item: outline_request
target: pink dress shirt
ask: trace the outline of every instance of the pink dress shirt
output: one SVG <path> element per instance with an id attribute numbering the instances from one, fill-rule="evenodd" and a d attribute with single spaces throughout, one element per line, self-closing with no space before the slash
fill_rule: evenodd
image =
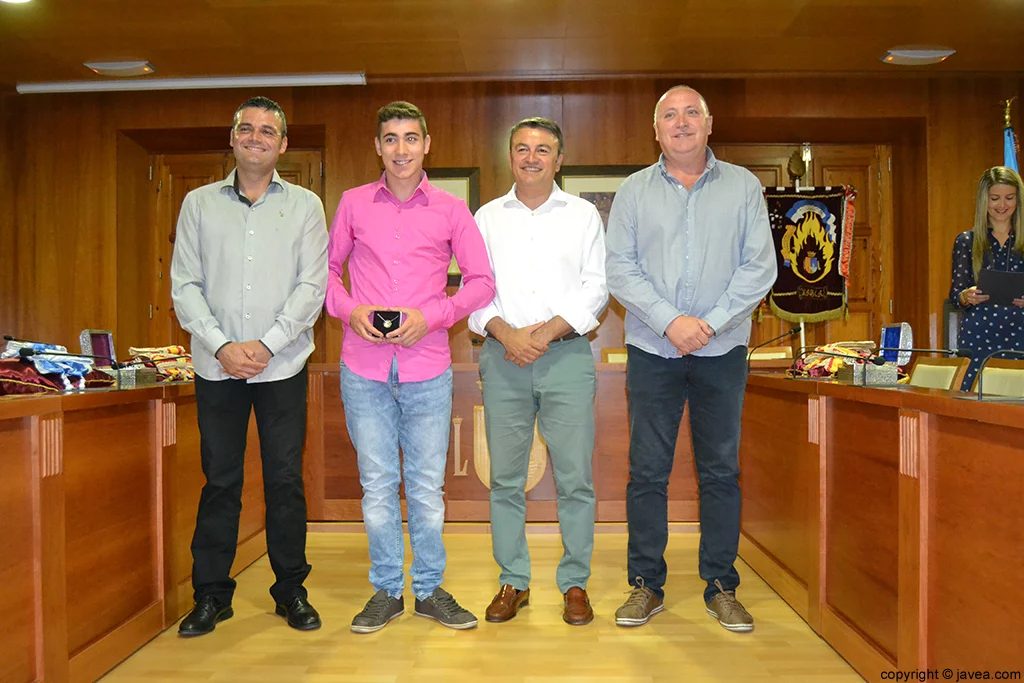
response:
<path id="1" fill-rule="evenodd" d="M 452 364 L 447 330 L 462 318 L 492 302 L 496 289 L 483 238 L 464 201 L 428 183 L 426 173 L 411 198 L 401 203 L 386 187 L 383 174 L 380 180 L 344 192 L 330 230 L 329 263 L 326 303 L 328 312 L 345 324 L 341 358 L 349 370 L 370 380 L 387 381 L 393 358 L 397 355 L 400 382 L 425 381 L 439 376 Z M 350 332 L 349 322 L 354 309 L 361 304 L 420 309 L 430 331 L 410 348 L 388 343 L 373 344 Z M 453 254 L 463 275 L 463 286 L 453 297 L 446 296 L 447 272 Z M 348 258 L 351 295 L 342 282 L 343 265 Z"/>

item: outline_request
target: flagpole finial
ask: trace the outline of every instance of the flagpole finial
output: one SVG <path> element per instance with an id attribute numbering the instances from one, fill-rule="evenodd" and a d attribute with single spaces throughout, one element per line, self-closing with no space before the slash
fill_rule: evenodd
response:
<path id="1" fill-rule="evenodd" d="M 1016 95 L 1011 98 L 1006 100 L 1005 99 L 1004 116 L 1005 128 L 1011 128 L 1011 106 L 1013 101 L 1017 99 Z"/>

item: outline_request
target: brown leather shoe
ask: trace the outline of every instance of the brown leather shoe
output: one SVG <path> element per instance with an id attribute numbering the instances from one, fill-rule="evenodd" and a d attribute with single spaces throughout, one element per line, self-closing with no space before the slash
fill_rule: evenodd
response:
<path id="1" fill-rule="evenodd" d="M 529 588 L 520 591 L 508 584 L 503 584 L 487 609 L 485 619 L 489 622 L 504 622 L 513 618 L 521 608 L 528 605 L 530 592 Z"/>
<path id="2" fill-rule="evenodd" d="M 594 618 L 594 614 L 585 590 L 578 587 L 571 587 L 564 596 L 564 605 L 563 618 L 565 622 L 571 625 L 585 625 L 591 622 Z"/>

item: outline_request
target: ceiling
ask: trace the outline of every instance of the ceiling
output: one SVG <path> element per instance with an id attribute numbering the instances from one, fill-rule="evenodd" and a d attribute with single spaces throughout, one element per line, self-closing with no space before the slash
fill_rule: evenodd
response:
<path id="1" fill-rule="evenodd" d="M 0 4 L 0 85 L 8 89 L 16 83 L 97 79 L 82 62 L 139 59 L 151 61 L 160 77 L 225 76 L 300 73 L 365 72 L 369 82 L 401 77 L 512 78 L 551 78 L 597 74 L 649 74 L 755 75 L 759 73 L 863 73 L 1024 72 L 1024 0 L 532 0 L 33 0 L 27 4 Z M 927 67 L 894 67 L 878 61 L 887 48 L 902 45 L 940 45 L 958 50 L 947 62 Z"/>

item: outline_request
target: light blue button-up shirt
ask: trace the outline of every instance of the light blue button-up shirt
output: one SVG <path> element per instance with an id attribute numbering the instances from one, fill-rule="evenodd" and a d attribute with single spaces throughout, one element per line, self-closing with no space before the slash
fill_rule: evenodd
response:
<path id="1" fill-rule="evenodd" d="M 701 318 L 716 331 L 709 344 L 691 355 L 718 356 L 749 343 L 752 313 L 776 280 L 777 268 L 766 203 L 759 180 L 747 169 L 717 160 L 708 147 L 706 169 L 689 191 L 666 170 L 664 159 L 628 177 L 617 191 L 609 216 L 606 271 L 610 293 L 626 307 L 625 331 L 626 343 L 667 359 L 680 356 L 664 332 L 674 318 L 683 315 Z"/>

